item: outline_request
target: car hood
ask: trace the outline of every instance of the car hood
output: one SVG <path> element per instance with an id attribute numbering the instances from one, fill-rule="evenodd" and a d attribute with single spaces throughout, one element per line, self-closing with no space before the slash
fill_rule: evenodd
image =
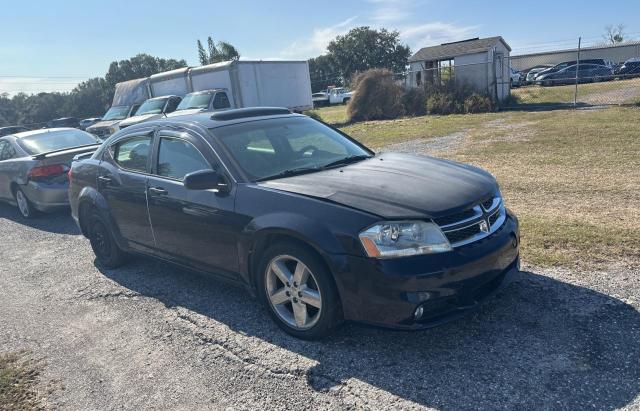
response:
<path id="1" fill-rule="evenodd" d="M 201 109 L 195 108 L 193 109 L 186 109 L 172 112 L 172 113 L 167 114 L 167 117 L 175 117 L 184 115 L 188 115 L 195 114 L 206 111 L 206 109 Z"/>
<path id="2" fill-rule="evenodd" d="M 494 195 L 499 190 L 495 179 L 487 172 L 475 167 L 440 159 L 416 155 L 385 153 L 368 160 L 340 168 L 263 182 L 258 185 L 265 187 L 304 195 L 337 203 L 385 218 L 435 218 L 462 210 Z"/>
<path id="3" fill-rule="evenodd" d="M 123 120 L 108 120 L 106 121 L 99 121 L 94 124 L 93 124 L 87 129 L 97 129 L 106 127 L 110 127 L 116 125 L 122 121 Z"/>
<path id="4" fill-rule="evenodd" d="M 146 121 L 163 117 L 163 114 L 144 114 L 146 115 L 141 115 L 130 117 L 120 122 L 120 128 L 124 127 L 129 126 L 140 123 Z"/>

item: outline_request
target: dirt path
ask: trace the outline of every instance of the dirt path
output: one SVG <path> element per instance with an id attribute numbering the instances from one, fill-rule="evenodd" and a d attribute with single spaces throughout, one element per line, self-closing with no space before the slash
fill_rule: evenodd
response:
<path id="1" fill-rule="evenodd" d="M 0 291 L 0 352 L 12 352 L 27 349 L 44 362 L 38 392 L 52 408 L 80 410 L 93 409 L 298 409 L 407 409 L 586 408 L 607 409 L 640 407 L 640 279 L 636 268 L 614 267 L 608 272 L 575 272 L 563 270 L 531 270 L 520 273 L 504 291 L 474 314 L 456 322 L 424 332 L 399 332 L 348 324 L 332 338 L 323 342 L 303 342 L 284 335 L 270 320 L 264 310 L 243 291 L 155 261 L 140 259 L 119 270 L 98 270 L 87 241 L 79 235 L 69 215 L 52 215 L 25 224 L 11 207 L 0 205 Z"/>

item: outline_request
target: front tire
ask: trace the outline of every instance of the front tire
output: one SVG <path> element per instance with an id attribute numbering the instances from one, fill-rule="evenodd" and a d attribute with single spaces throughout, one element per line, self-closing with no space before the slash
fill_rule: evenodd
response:
<path id="1" fill-rule="evenodd" d="M 116 268 L 124 264 L 127 259 L 127 254 L 119 248 L 105 220 L 99 214 L 94 212 L 90 217 L 89 228 L 89 237 L 90 243 L 99 264 L 107 268 Z"/>
<path id="2" fill-rule="evenodd" d="M 300 339 L 313 340 L 327 337 L 342 320 L 339 295 L 332 277 L 325 265 L 316 253 L 296 243 L 282 242 L 272 246 L 265 251 L 258 266 L 257 277 L 258 293 L 262 301 L 268 308 L 269 313 L 278 326 L 291 335 Z"/>
<path id="3" fill-rule="evenodd" d="M 33 205 L 22 190 L 23 189 L 17 188 L 16 189 L 14 194 L 16 203 L 17 203 L 18 209 L 23 218 L 28 219 L 33 218 L 36 213 L 36 211 Z"/>

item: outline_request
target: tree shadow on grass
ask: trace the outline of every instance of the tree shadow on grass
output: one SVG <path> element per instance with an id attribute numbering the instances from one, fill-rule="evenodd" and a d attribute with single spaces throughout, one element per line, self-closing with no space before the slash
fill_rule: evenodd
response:
<path id="1" fill-rule="evenodd" d="M 159 300 L 169 307 L 181 307 L 226 325 L 235 331 L 258 338 L 292 352 L 316 361 L 316 365 L 306 370 L 305 376 L 310 387 L 321 392 L 350 379 L 355 379 L 421 405 L 445 409 L 547 408 L 580 408 L 613 409 L 623 407 L 633 401 L 640 392 L 640 313 L 631 306 L 607 295 L 531 272 L 519 272 L 511 283 L 475 313 L 447 325 L 419 332 L 394 331 L 347 323 L 331 337 L 321 342 L 308 342 L 291 338 L 278 329 L 261 306 L 244 291 L 189 271 L 146 259 L 140 259 L 118 270 L 100 270 L 108 277 L 130 290 Z"/>

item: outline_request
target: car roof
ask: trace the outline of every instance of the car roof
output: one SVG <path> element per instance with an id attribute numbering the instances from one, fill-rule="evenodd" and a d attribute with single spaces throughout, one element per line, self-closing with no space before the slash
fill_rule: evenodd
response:
<path id="1" fill-rule="evenodd" d="M 28 131 L 21 132 L 12 134 L 13 136 L 17 138 L 21 138 L 28 137 L 40 134 L 43 134 L 51 132 L 70 131 L 82 131 L 75 128 L 65 127 L 60 127 L 58 128 L 52 128 L 40 129 Z"/>
<path id="2" fill-rule="evenodd" d="M 160 100 L 163 99 L 167 99 L 173 97 L 181 97 L 177 95 L 163 95 L 165 96 L 161 96 L 150 98 L 144 101 Z"/>
<path id="3" fill-rule="evenodd" d="M 187 94 L 193 95 L 198 94 L 212 94 L 219 91 L 226 91 L 226 89 L 222 88 L 216 88 L 214 89 L 203 90 L 195 91 Z"/>
<path id="4" fill-rule="evenodd" d="M 127 131 L 132 131 L 141 128 L 152 126 L 160 126 L 174 124 L 187 125 L 198 125 L 207 129 L 260 120 L 265 120 L 275 118 L 298 117 L 305 117 L 302 115 L 293 113 L 286 108 L 272 107 L 254 107 L 250 108 L 246 108 L 226 110 L 217 112 L 205 112 L 193 114 L 188 114 L 159 119 L 140 123 L 126 128 Z"/>

